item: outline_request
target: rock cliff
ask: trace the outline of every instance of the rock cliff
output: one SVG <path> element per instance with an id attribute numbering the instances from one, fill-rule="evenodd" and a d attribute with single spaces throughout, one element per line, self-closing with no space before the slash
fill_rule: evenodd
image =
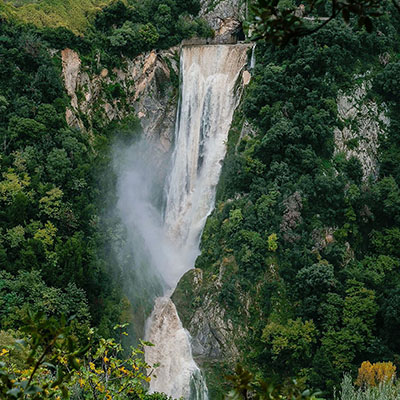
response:
<path id="1" fill-rule="evenodd" d="M 376 102 L 368 98 L 367 94 L 371 84 L 368 79 L 363 79 L 361 83 L 353 88 L 347 93 L 339 92 L 337 100 L 337 106 L 338 118 L 342 125 L 342 128 L 336 128 L 334 133 L 335 139 L 335 154 L 343 153 L 347 159 L 354 157 L 358 158 L 362 167 L 364 181 L 370 177 L 376 178 L 378 174 L 377 163 L 379 140 L 381 136 L 385 135 L 385 131 L 389 124 L 389 120 L 385 114 L 385 105 L 378 106 Z"/>
<path id="2" fill-rule="evenodd" d="M 88 67 L 83 66 L 79 56 L 74 50 L 66 49 L 61 52 L 64 83 L 71 102 L 66 112 L 66 118 L 69 125 L 91 132 L 95 123 L 103 126 L 114 120 L 119 120 L 133 113 L 139 117 L 144 133 L 158 144 L 160 151 L 169 151 L 173 135 L 178 94 L 179 56 L 179 48 L 173 48 L 168 50 L 159 52 L 154 51 L 139 56 L 132 60 L 126 59 L 124 63 L 125 67 L 119 69 L 115 68 L 111 70 L 103 69 L 97 74 L 92 74 Z"/>
<path id="3" fill-rule="evenodd" d="M 232 21 L 243 21 L 247 11 L 246 6 L 246 2 L 242 0 L 201 0 L 201 7 L 200 16 L 203 17 L 216 32 L 216 34 L 224 34 L 226 30 L 231 29 L 235 23 Z"/>
<path id="4" fill-rule="evenodd" d="M 234 311 L 238 314 L 234 317 L 221 299 L 220 293 L 232 290 L 227 284 L 229 275 L 236 273 L 236 263 L 233 256 L 202 269 L 196 268 L 186 273 L 180 281 L 172 297 L 184 326 L 192 335 L 192 349 L 195 360 L 205 371 L 210 392 L 217 393 L 219 387 L 222 383 L 212 376 L 221 375 L 225 365 L 232 366 L 243 358 L 243 342 L 249 334 L 246 330 L 250 309 L 253 316 L 259 311 L 257 303 L 262 295 L 255 286 L 256 299 L 246 292 L 240 292 L 239 303 Z M 339 92 L 337 98 L 337 110 L 338 124 L 334 132 L 335 146 L 335 155 L 341 153 L 347 158 L 354 156 L 361 161 L 364 179 L 378 175 L 377 161 L 380 138 L 384 135 L 389 122 L 385 114 L 385 105 L 379 105 L 368 97 L 370 82 L 366 76 L 346 92 Z M 237 118 L 242 122 L 237 126 L 232 126 L 231 135 L 237 135 L 240 142 L 244 137 L 257 135 L 252 126 L 243 118 Z M 333 234 L 336 228 L 324 227 L 321 231 L 316 233 L 315 246 L 321 249 L 334 240 Z M 346 259 L 353 257 L 349 244 Z M 235 145 L 237 152 L 239 146 Z M 238 292 L 240 288 L 234 288 Z"/>

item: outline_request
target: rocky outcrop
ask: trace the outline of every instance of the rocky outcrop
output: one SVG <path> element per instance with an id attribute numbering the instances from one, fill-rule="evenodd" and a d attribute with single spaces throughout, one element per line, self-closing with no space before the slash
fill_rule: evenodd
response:
<path id="1" fill-rule="evenodd" d="M 124 59 L 125 67 L 120 69 L 115 68 L 112 70 L 102 69 L 100 73 L 94 74 L 87 67 L 83 67 L 79 56 L 74 50 L 66 49 L 61 51 L 64 83 L 71 102 L 66 112 L 66 118 L 69 125 L 81 129 L 91 131 L 95 122 L 102 125 L 114 120 L 120 120 L 130 115 L 134 114 L 139 117 L 144 133 L 156 142 L 161 151 L 168 151 L 172 142 L 178 93 L 177 85 L 174 86 L 173 81 L 177 83 L 179 72 L 178 56 L 179 48 L 174 48 L 158 53 L 154 51 L 139 56 L 132 60 Z"/>
<path id="2" fill-rule="evenodd" d="M 217 298 L 219 291 L 221 282 L 217 279 L 211 280 L 207 279 L 203 279 L 203 271 L 200 269 L 192 269 L 185 274 L 181 279 L 178 286 L 173 294 L 172 299 L 177 308 L 178 312 L 183 324 L 190 334 L 192 338 L 192 353 L 196 362 L 201 366 L 204 361 L 210 362 L 217 361 L 230 361 L 235 362 L 239 356 L 239 352 L 235 341 L 241 336 L 237 326 L 234 326 L 226 311 L 221 305 Z M 221 267 L 221 275 L 224 269 Z"/>
<path id="3" fill-rule="evenodd" d="M 364 181 L 370 177 L 376 178 L 378 174 L 377 161 L 379 142 L 380 137 L 385 134 L 386 129 L 389 124 L 389 120 L 385 114 L 385 109 L 384 105 L 379 107 L 377 103 L 371 100 L 366 96 L 371 84 L 368 80 L 364 80 L 363 82 L 348 93 L 340 92 L 337 99 L 338 115 L 339 120 L 342 122 L 343 128 L 336 128 L 334 133 L 336 150 L 335 148 L 335 154 L 343 153 L 347 159 L 354 157 L 358 158 L 362 166 Z"/>
<path id="4" fill-rule="evenodd" d="M 200 16 L 206 20 L 217 35 L 222 35 L 229 31 L 236 28 L 239 21 L 243 21 L 246 13 L 246 5 L 240 0 L 201 0 L 201 7 Z"/>
<path id="5" fill-rule="evenodd" d="M 78 107 L 78 102 L 76 94 L 79 72 L 80 74 L 81 61 L 78 54 L 74 51 L 70 49 L 64 49 L 61 53 L 62 58 L 62 62 L 64 81 L 65 87 L 67 92 L 71 99 L 71 105 L 74 109 Z"/>

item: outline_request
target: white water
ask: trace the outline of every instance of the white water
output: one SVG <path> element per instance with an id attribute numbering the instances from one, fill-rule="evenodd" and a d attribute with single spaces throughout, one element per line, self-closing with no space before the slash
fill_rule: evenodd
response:
<path id="1" fill-rule="evenodd" d="M 183 327 L 176 310 L 175 306 L 169 297 L 164 297 L 156 299 L 154 310 L 151 317 L 147 331 L 148 336 L 157 347 L 157 351 L 149 351 L 146 348 L 146 360 L 148 364 L 153 365 L 161 361 L 162 365 L 155 370 L 156 377 L 152 379 L 150 387 L 152 392 L 164 392 L 176 398 L 180 398 L 198 400 L 208 400 L 208 395 L 207 388 L 201 372 L 192 357 L 190 341 L 187 331 Z M 162 360 L 160 360 L 160 349 L 162 349 Z"/>
<path id="2" fill-rule="evenodd" d="M 251 59 L 250 64 L 250 70 L 252 71 L 255 67 L 256 63 L 256 59 L 255 54 L 256 45 L 255 43 L 252 49 Z"/>
<path id="3" fill-rule="evenodd" d="M 239 100 L 239 94 L 235 91 L 241 84 L 240 75 L 246 62 L 248 45 L 217 45 L 213 46 L 193 46 L 183 47 L 181 55 L 181 95 L 175 134 L 175 146 L 172 158 L 172 165 L 165 191 L 166 199 L 164 214 L 164 227 L 166 238 L 160 241 L 160 246 L 168 242 L 170 248 L 160 271 L 168 287 L 172 290 L 185 272 L 193 267 L 199 252 L 200 236 L 208 216 L 214 207 L 216 189 L 226 151 L 226 144 L 233 114 Z M 160 363 L 150 384 L 150 390 L 164 392 L 173 397 L 195 400 L 208 400 L 207 388 L 203 377 L 191 354 L 190 336 L 182 326 L 175 307 L 170 298 L 167 296 L 156 300 L 154 310 L 147 323 L 147 340 L 156 345 L 146 350 L 146 360 L 149 364 Z"/>
<path id="4" fill-rule="evenodd" d="M 246 62 L 248 45 L 218 45 L 214 46 L 192 46 L 183 48 L 181 58 L 182 81 L 180 107 L 175 136 L 175 150 L 173 156 L 173 165 L 169 178 L 167 189 L 165 215 L 165 224 L 169 237 L 179 246 L 182 257 L 180 266 L 176 270 L 172 287 L 188 269 L 192 268 L 198 253 L 199 238 L 207 217 L 214 207 L 215 194 L 226 150 L 226 144 L 234 110 L 237 104 L 238 98 L 235 93 L 235 85 Z"/>

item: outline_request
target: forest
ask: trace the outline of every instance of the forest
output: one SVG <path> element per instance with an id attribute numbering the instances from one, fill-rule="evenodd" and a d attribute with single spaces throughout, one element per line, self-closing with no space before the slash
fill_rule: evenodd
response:
<path id="1" fill-rule="evenodd" d="M 316 32 L 282 46 L 256 37 L 256 65 L 232 123 L 225 160 L 217 190 L 216 207 L 206 222 L 196 266 L 205 274 L 201 286 L 187 289 L 184 276 L 173 297 L 184 325 L 210 292 L 236 329 L 235 342 L 240 352 L 236 366 L 226 359 L 204 364 L 211 399 L 232 398 L 278 399 L 365 398 L 396 399 L 400 392 L 394 373 L 400 366 L 400 173 L 400 13 L 388 1 L 383 14 L 374 19 L 372 32 L 352 18 L 346 23 L 339 17 Z M 198 17 L 201 7 L 199 0 L 89 1 L 77 5 L 70 0 L 73 16 L 61 1 L 48 12 L 48 3 L 24 1 L 8 1 L 0 5 L 0 399 L 169 399 L 164 393 L 148 394 L 148 382 L 153 378 L 143 358 L 144 348 L 152 344 L 129 338 L 132 302 L 120 289 L 125 273 L 110 267 L 115 261 L 105 225 L 119 223 L 107 220 L 104 210 L 115 203 L 116 178 L 110 171 L 112 145 L 118 140 L 130 145 L 141 133 L 137 116 L 94 124 L 91 132 L 69 127 L 64 114 L 70 102 L 63 84 L 61 58 L 54 53 L 67 47 L 76 51 L 92 73 L 123 66 L 125 60 L 149 51 L 172 48 L 188 37 L 212 37 L 214 33 L 205 20 Z M 340 97 L 362 111 L 366 106 L 367 124 L 376 124 L 377 138 L 362 138 L 359 119 L 341 117 L 337 103 Z M 375 141 L 375 149 L 364 159 L 358 156 L 370 141 Z M 338 130 L 352 132 L 338 151 Z M 251 125 L 251 133 L 242 136 L 244 122 Z M 321 7 L 314 14 L 323 18 L 328 12 Z M 195 298 L 180 297 L 184 291 L 194 293 Z M 280 0 L 281 7 L 299 3 Z M 222 276 L 216 291 L 216 276 Z"/>

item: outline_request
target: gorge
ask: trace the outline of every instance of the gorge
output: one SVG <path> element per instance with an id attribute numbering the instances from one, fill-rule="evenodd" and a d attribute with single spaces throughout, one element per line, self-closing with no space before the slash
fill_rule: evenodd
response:
<path id="1" fill-rule="evenodd" d="M 206 46 L 190 45 L 182 47 L 180 64 L 181 76 L 180 98 L 178 107 L 173 151 L 163 193 L 163 209 L 156 211 L 150 190 L 146 195 L 144 180 L 151 180 L 149 173 L 138 185 L 133 177 L 146 171 L 142 163 L 137 163 L 130 173 L 122 175 L 120 180 L 119 203 L 121 218 L 128 224 L 128 228 L 137 232 L 141 237 L 134 240 L 136 246 L 140 243 L 145 245 L 148 258 L 147 263 L 160 277 L 166 297 L 156 299 L 154 311 L 147 323 L 147 340 L 156 345 L 146 350 L 146 361 L 150 364 L 159 363 L 150 386 L 151 391 L 164 392 L 176 398 L 195 399 L 202 400 L 207 399 L 207 389 L 201 373 L 191 355 L 190 337 L 183 328 L 174 305 L 169 297 L 182 275 L 193 266 L 199 251 L 200 237 L 207 218 L 214 206 L 216 188 L 225 154 L 228 135 L 234 111 L 240 99 L 243 83 L 242 73 L 247 62 L 247 52 L 252 46 L 247 44 L 215 45 Z M 133 153 L 133 158 L 137 157 L 137 153 Z"/>
<path id="2" fill-rule="evenodd" d="M 252 2 L 237 0 L 87 0 L 53 1 L 9 0 L 0 10 L 0 399 L 34 398 L 24 388 L 42 398 L 171 400 L 181 397 L 186 400 L 270 398 L 271 383 L 277 398 L 312 398 L 319 389 L 325 399 L 366 400 L 368 392 L 378 396 L 382 387 L 362 380 L 384 369 L 393 375 L 400 364 L 400 253 L 398 244 L 400 236 L 400 15 L 389 0 L 379 2 L 383 15 L 371 18 L 373 32 L 352 20 L 345 24 L 340 15 L 319 29 L 284 46 L 250 34 L 254 22 Z M 329 6 L 311 10 L 305 21 L 311 26 L 329 15 Z M 384 383 L 396 400 L 400 391 L 400 381 Z M 275 18 L 262 26 L 279 34 Z M 277 7 L 290 7 L 297 2 L 281 0 Z M 50 342 L 57 345 L 42 357 Z"/>

